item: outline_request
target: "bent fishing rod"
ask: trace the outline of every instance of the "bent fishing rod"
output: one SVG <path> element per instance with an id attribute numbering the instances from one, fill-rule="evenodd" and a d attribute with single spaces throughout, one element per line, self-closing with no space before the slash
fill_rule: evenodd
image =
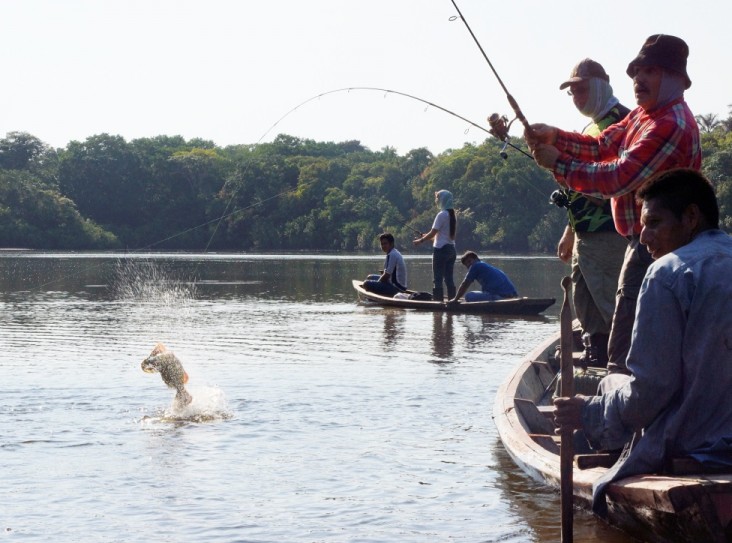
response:
<path id="1" fill-rule="evenodd" d="M 494 135 L 490 130 L 451 110 L 423 98 L 396 90 L 377 87 L 357 86 L 333 89 L 313 96 L 291 108 L 264 132 L 254 145 L 261 143 L 268 134 L 273 130 L 286 118 L 307 104 L 331 94 L 355 91 L 376 91 L 381 92 L 385 95 L 392 94 L 412 99 L 451 115 L 489 134 Z M 230 209 L 237 191 L 233 191 L 222 213 L 217 217 L 152 243 L 135 251 L 148 250 L 160 244 L 203 227 L 216 224 L 213 232 L 204 250 L 207 251 L 213 238 L 216 234 L 221 222 L 230 216 L 241 213 L 266 202 L 298 190 L 294 188 L 286 190 L 242 208 Z M 501 154 L 502 158 L 508 158 L 505 152 L 506 144 L 533 160 L 532 156 L 519 147 L 505 141 Z M 423 233 L 403 222 L 397 221 L 421 235 Z M 228 179 L 224 185 L 229 183 Z"/>
<path id="2" fill-rule="evenodd" d="M 507 144 L 508 140 L 508 131 L 512 123 L 517 119 L 522 123 L 528 133 L 532 132 L 531 127 L 515 99 L 511 94 L 495 69 L 492 63 L 459 8 L 455 0 L 450 0 L 463 23 L 470 34 L 499 83 L 505 94 L 508 101 L 516 116 L 514 119 L 509 122 L 507 117 L 494 113 L 489 116 L 488 121 L 491 127 L 490 133 L 500 140 Z M 458 17 L 454 16 L 448 20 L 453 21 Z M 526 155 L 532 158 L 531 155 Z"/>
<path id="3" fill-rule="evenodd" d="M 533 160 L 533 157 L 522 149 L 508 141 L 507 129 L 504 137 L 498 137 L 493 128 L 488 129 L 467 118 L 452 111 L 433 102 L 411 94 L 391 89 L 377 87 L 359 86 L 347 87 L 327 91 L 314 96 L 302 102 L 288 111 L 269 128 L 265 135 L 272 131 L 279 123 L 291 114 L 305 105 L 313 101 L 330 94 L 355 91 L 374 91 L 383 92 L 385 96 L 389 94 L 393 94 L 412 99 L 451 115 L 503 141 L 504 145 L 501 151 L 501 157 L 505 159 L 508 157 L 505 152 L 506 147 L 510 147 L 520 152 L 529 158 Z M 470 129 L 468 128 L 465 133 Z"/>
<path id="4" fill-rule="evenodd" d="M 204 253 L 207 252 L 223 221 L 228 218 L 246 211 L 287 194 L 295 192 L 297 188 L 285 190 L 241 208 L 231 209 L 235 197 L 238 189 L 234 190 L 226 203 L 224 210 L 216 217 L 191 227 L 183 229 L 166 237 L 134 249 L 126 249 L 125 253 L 138 253 L 150 250 L 161 244 L 213 224 L 214 228 L 204 249 Z M 393 94 L 412 99 L 451 115 L 491 135 L 495 135 L 492 131 L 452 111 L 433 102 L 411 94 L 391 89 L 363 86 L 365 87 L 347 87 L 326 91 L 313 96 L 291 108 L 266 130 L 253 145 L 257 145 L 286 118 L 307 104 L 328 95 L 345 92 L 358 91 L 375 91 L 384 93 L 384 96 Z M 505 140 L 501 153 L 501 158 L 507 159 L 505 150 L 508 145 L 533 160 L 532 156 L 520 148 Z M 422 232 L 403 221 L 393 219 L 421 236 Z M 38 286 L 35 288 L 42 288 L 57 281 L 75 275 L 71 274 Z M 540 194 L 545 193 L 532 184 L 527 183 Z M 230 179 L 226 179 L 221 191 L 228 185 Z M 468 133 L 468 127 L 464 133 Z M 245 170 L 249 167 L 247 163 Z"/>

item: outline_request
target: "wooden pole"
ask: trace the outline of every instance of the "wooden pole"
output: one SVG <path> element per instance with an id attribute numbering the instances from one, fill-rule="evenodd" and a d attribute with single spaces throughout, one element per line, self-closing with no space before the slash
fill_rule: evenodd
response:
<path id="1" fill-rule="evenodd" d="M 573 428 L 562 428 L 561 433 L 560 456 L 560 474 L 561 478 L 560 489 L 561 515 L 561 543 L 572 543 L 573 537 Z M 564 291 L 564 298 L 560 313 L 561 379 L 561 387 L 560 396 L 565 397 L 570 397 L 574 395 L 573 371 L 573 362 L 572 358 L 573 346 L 572 316 L 570 302 L 571 277 L 564 277 L 561 284 Z"/>

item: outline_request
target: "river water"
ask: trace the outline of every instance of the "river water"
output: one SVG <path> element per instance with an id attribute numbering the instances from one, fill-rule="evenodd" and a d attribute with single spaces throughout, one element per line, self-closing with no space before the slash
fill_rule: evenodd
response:
<path id="1" fill-rule="evenodd" d="M 558 304 L 536 318 L 437 314 L 359 306 L 350 282 L 381 268 L 382 256 L 302 255 L 78 254 L 2 251 L 0 259 L 0 528 L 7 541 L 196 542 L 520 542 L 559 541 L 559 495 L 531 481 L 511 463 L 499 440 L 491 417 L 496 389 L 525 354 L 543 338 L 558 329 Z M 560 279 L 569 270 L 554 258 L 493 256 L 487 259 L 511 275 L 522 295 L 561 298 Z M 177 354 L 190 377 L 187 387 L 194 399 L 190 407 L 178 411 L 159 375 L 142 373 L 140 363 L 160 341 Z M 631 540 L 583 512 L 575 513 L 575 541 L 624 543 Z M 430 259 L 423 255 L 407 257 L 411 288 L 430 291 Z"/>

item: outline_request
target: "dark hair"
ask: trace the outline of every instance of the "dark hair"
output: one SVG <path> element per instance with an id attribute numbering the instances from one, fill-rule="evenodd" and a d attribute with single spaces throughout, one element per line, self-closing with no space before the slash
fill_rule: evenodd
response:
<path id="1" fill-rule="evenodd" d="M 671 211 L 677 219 L 681 219 L 684 211 L 692 204 L 696 204 L 709 227 L 719 228 L 719 209 L 713 186 L 707 178 L 696 170 L 683 168 L 679 168 L 666 171 L 654 176 L 644 183 L 636 193 L 636 199 L 640 202 L 657 199 L 663 207 Z"/>
<path id="2" fill-rule="evenodd" d="M 479 260 L 480 260 L 477 254 L 473 251 L 467 251 L 461 256 L 460 260 L 462 264 L 465 264 L 465 261 L 469 258 L 473 258 Z"/>
<path id="3" fill-rule="evenodd" d="M 450 235 L 451 239 L 455 240 L 456 230 L 456 223 L 457 225 L 455 210 L 451 208 L 447 210 L 449 214 L 450 218 Z"/>
<path id="4" fill-rule="evenodd" d="M 380 242 L 384 240 L 390 241 L 388 242 L 393 245 L 395 242 L 394 237 L 391 233 L 385 232 L 381 234 L 380 233 L 379 238 Z"/>

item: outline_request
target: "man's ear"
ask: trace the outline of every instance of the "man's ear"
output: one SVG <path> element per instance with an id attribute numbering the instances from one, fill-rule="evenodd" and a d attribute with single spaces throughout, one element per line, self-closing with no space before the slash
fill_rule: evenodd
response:
<path id="1" fill-rule="evenodd" d="M 685 229 L 693 236 L 701 229 L 703 225 L 704 217 L 698 205 L 693 202 L 686 207 L 682 214 L 682 223 Z"/>

